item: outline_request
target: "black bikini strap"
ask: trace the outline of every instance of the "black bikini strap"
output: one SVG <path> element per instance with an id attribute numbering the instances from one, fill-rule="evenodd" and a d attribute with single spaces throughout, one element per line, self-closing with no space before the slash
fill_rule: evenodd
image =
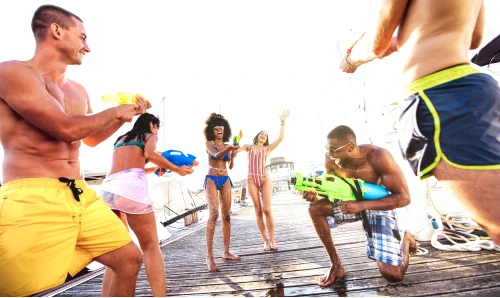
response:
<path id="1" fill-rule="evenodd" d="M 362 196 L 362 191 L 358 180 L 357 179 L 353 179 L 355 186 L 355 187 L 342 177 L 338 176 L 340 179 L 350 186 L 351 189 L 355 196 L 357 202 L 358 201 L 363 201 L 364 199 Z M 360 214 L 362 219 L 363 227 L 367 234 L 368 234 L 368 238 L 372 238 L 372 230 L 370 225 L 369 224 L 366 212 L 365 210 L 364 210 L 360 212 Z"/>

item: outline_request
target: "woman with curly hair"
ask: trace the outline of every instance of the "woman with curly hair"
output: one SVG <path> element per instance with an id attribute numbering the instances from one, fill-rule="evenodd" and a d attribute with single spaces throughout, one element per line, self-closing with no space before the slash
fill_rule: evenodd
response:
<path id="1" fill-rule="evenodd" d="M 222 258 L 225 260 L 240 260 L 239 256 L 231 254 L 229 251 L 231 228 L 230 219 L 230 213 L 232 197 L 231 194 L 232 182 L 228 175 L 226 164 L 229 163 L 229 169 L 233 168 L 236 151 L 239 147 L 229 144 L 224 144 L 231 138 L 231 129 L 227 120 L 221 115 L 216 113 L 212 113 L 205 122 L 206 126 L 204 132 L 206 143 L 206 149 L 208 156 L 209 171 L 205 179 L 204 187 L 206 194 L 208 204 L 209 214 L 206 230 L 207 252 L 206 262 L 210 272 L 221 271 L 214 260 L 213 251 L 213 241 L 216 223 L 218 218 L 220 205 L 222 219 L 223 253 Z"/>
<path id="2" fill-rule="evenodd" d="M 177 167 L 156 152 L 156 148 L 160 123 L 159 119 L 152 114 L 146 113 L 138 117 L 132 129 L 128 132 L 118 137 L 114 145 L 111 170 L 101 185 L 100 193 L 110 208 L 114 211 L 127 227 L 132 229 L 137 237 L 144 256 L 146 275 L 151 287 L 153 296 L 166 296 L 166 280 L 163 256 L 159 246 L 153 202 L 149 195 L 146 174 L 155 172 L 155 167 L 145 169 L 145 164 L 150 161 L 161 169 L 170 170 L 182 176 L 193 173 L 193 168 L 185 166 Z M 102 296 L 109 296 L 109 286 L 114 273 L 106 267 L 102 285 Z"/>
<path id="3" fill-rule="evenodd" d="M 272 189 L 272 182 L 266 170 L 266 161 L 271 152 L 280 144 L 284 137 L 284 131 L 285 121 L 290 112 L 286 110 L 280 115 L 281 127 L 279 138 L 269 145 L 268 134 L 264 131 L 259 132 L 253 140 L 253 144 L 244 145 L 237 151 L 248 151 L 248 190 L 255 209 L 257 225 L 264 241 L 264 250 L 267 251 L 279 249 L 275 243 L 274 232 L 274 221 L 271 209 Z M 266 227 L 269 234 L 267 237 Z"/>

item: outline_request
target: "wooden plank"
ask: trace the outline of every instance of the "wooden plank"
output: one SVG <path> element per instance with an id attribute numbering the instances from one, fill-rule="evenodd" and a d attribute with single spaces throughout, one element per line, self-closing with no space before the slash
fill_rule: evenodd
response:
<path id="1" fill-rule="evenodd" d="M 454 267 L 436 270 L 429 268 L 420 272 L 407 274 L 402 282 L 392 284 L 394 287 L 386 285 L 391 284 L 381 277 L 376 267 L 367 269 L 359 268 L 355 272 L 348 271 L 345 283 L 349 291 L 368 290 L 379 291 L 384 291 L 390 296 L 402 296 L 408 287 L 413 287 L 418 284 L 425 284 L 426 291 L 437 295 L 445 292 L 441 290 L 437 292 L 435 287 L 427 288 L 428 284 L 433 285 L 439 275 L 439 283 L 456 283 L 456 279 L 457 274 L 461 276 L 467 274 L 471 278 L 478 275 L 478 279 L 487 279 L 491 276 L 495 276 L 500 274 L 500 261 L 494 264 L 490 263 L 472 265 L 465 267 Z M 318 294 L 325 291 L 316 285 L 318 277 L 324 274 L 326 268 L 302 270 L 297 273 L 261 274 L 255 275 L 253 281 L 239 281 L 222 273 L 214 274 L 214 278 L 224 282 L 197 286 L 193 285 L 185 287 L 177 287 L 169 291 L 169 295 L 175 295 L 176 293 L 189 294 L 222 294 L 230 292 L 236 288 L 247 293 L 252 293 L 253 296 L 265 289 L 269 290 L 274 289 L 279 285 L 283 285 L 284 288 L 298 288 L 306 286 L 314 289 L 308 290 L 308 294 Z M 411 295 L 416 295 L 423 291 L 418 291 L 412 290 Z M 399 293 L 393 294 L 394 289 L 398 289 Z M 496 271 L 491 269 L 492 266 L 496 267 Z M 483 274 L 486 270 L 490 274 Z"/>
<path id="2" fill-rule="evenodd" d="M 201 229 L 162 247 L 167 275 L 167 296 L 213 296 L 220 295 L 243 296 L 377 296 L 466 296 L 461 293 L 490 295 L 496 293 L 500 287 L 500 253 L 496 251 L 464 252 L 451 252 L 435 250 L 428 241 L 420 244 L 429 250 L 429 254 L 410 258 L 409 268 L 404 280 L 398 283 L 390 283 L 380 276 L 375 261 L 366 258 L 365 237 L 360 222 L 342 225 L 331 230 L 338 253 L 347 272 L 346 281 L 322 288 L 317 285 L 318 278 L 326 272 L 330 265 L 328 257 L 312 226 L 307 210 L 307 203 L 296 195 L 280 196 L 273 197 L 273 209 L 276 225 L 276 240 L 280 250 L 273 252 L 264 252 L 261 238 L 256 225 L 253 208 L 244 208 L 232 215 L 231 251 L 242 256 L 242 261 L 224 261 L 217 259 L 221 272 L 209 273 L 205 263 L 206 248 L 205 231 Z M 100 296 L 101 276 L 61 294 L 61 296 Z M 137 283 L 136 296 L 151 296 L 151 291 L 142 267 Z M 214 239 L 214 254 L 220 256 L 222 252 L 221 222 L 216 225 L 216 233 Z"/>
<path id="3" fill-rule="evenodd" d="M 235 283 L 239 283 L 257 281 L 261 280 L 263 276 L 285 280 L 289 278 L 308 277 L 317 278 L 323 274 L 328 268 L 330 264 L 327 260 L 323 260 L 321 264 L 313 263 L 305 263 L 301 265 L 288 266 L 282 266 L 277 270 L 273 267 L 259 269 L 257 275 L 242 274 L 236 271 L 230 272 L 224 272 L 224 277 L 229 278 Z M 470 272 L 473 265 L 486 264 L 493 269 L 500 260 L 493 261 L 487 255 L 481 258 L 476 257 L 462 258 L 460 264 L 452 263 L 445 261 L 423 262 L 411 265 L 411 269 L 408 273 L 408 275 L 420 273 L 431 273 L 463 267 L 469 267 Z M 167 281 L 169 287 L 174 288 L 210 286 L 220 284 L 225 282 L 212 273 L 202 275 L 198 275 L 195 277 L 187 275 L 168 276 Z M 360 262 L 354 264 L 343 264 L 349 276 L 354 276 L 359 279 L 362 278 L 379 277 L 380 275 L 375 262 L 366 263 Z"/>

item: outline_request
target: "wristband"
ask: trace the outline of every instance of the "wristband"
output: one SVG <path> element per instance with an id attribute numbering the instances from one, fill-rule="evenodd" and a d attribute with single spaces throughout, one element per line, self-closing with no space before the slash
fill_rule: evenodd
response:
<path id="1" fill-rule="evenodd" d="M 349 55 L 346 55 L 345 58 L 345 60 L 349 68 L 354 69 L 358 68 L 357 67 L 351 64 L 348 60 Z"/>
<path id="2" fill-rule="evenodd" d="M 356 41 L 347 49 L 346 54 L 349 55 L 356 44 L 358 42 Z"/>

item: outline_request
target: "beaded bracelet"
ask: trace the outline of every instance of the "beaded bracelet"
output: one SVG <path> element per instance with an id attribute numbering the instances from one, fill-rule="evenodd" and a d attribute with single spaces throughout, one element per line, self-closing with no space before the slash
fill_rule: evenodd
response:
<path id="1" fill-rule="evenodd" d="M 349 55 L 354 47 L 358 41 L 357 39 L 347 50 L 346 52 L 348 56 Z"/>

